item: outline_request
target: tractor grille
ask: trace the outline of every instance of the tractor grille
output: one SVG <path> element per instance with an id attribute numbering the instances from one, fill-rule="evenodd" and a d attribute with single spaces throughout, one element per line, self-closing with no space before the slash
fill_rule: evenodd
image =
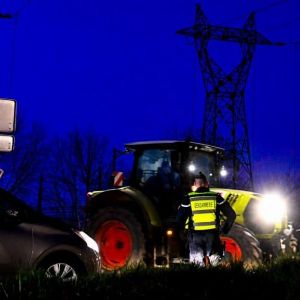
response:
<path id="1" fill-rule="evenodd" d="M 257 216 L 258 207 L 258 201 L 254 199 L 250 199 L 249 203 L 244 213 L 244 216 L 245 226 L 251 230 L 256 234 L 271 234 L 274 232 L 275 226 L 274 224 L 267 224 Z"/>

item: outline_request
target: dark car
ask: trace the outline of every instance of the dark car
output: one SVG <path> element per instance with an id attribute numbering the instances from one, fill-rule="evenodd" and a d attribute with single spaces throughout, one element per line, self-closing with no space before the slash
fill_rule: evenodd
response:
<path id="1" fill-rule="evenodd" d="M 76 230 L 65 223 L 54 218 L 48 217 L 37 212 L 28 205 L 24 203 L 6 191 L 0 188 L 0 274 L 15 273 L 22 270 L 41 270 L 46 276 L 50 277 L 55 276 L 64 280 L 76 280 L 79 276 L 94 273 L 100 272 L 100 261 L 98 245 L 92 238 L 82 231 Z"/>

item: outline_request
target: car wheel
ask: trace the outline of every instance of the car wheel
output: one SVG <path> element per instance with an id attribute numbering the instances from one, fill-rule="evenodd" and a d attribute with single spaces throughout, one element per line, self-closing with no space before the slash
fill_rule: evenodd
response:
<path id="1" fill-rule="evenodd" d="M 70 281 L 76 281 L 78 278 L 80 274 L 80 270 L 76 263 L 72 262 L 60 261 L 53 261 L 46 263 L 43 267 L 44 273 L 47 278 L 56 278 L 61 280 L 65 282 Z"/>

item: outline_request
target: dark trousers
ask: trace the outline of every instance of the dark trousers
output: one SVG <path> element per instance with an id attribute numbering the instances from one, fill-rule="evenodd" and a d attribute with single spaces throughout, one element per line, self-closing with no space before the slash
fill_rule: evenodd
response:
<path id="1" fill-rule="evenodd" d="M 189 258 L 190 262 L 195 263 L 202 265 L 204 256 L 211 256 L 215 254 L 219 255 L 219 251 L 221 243 L 220 240 L 218 233 L 216 230 L 206 230 L 204 231 L 190 231 L 188 235 L 189 247 Z"/>

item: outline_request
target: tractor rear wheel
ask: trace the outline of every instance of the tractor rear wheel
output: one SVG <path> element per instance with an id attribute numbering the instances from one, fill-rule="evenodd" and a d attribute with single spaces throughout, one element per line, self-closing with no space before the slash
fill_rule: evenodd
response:
<path id="1" fill-rule="evenodd" d="M 145 238 L 140 224 L 134 215 L 134 214 L 127 210 L 121 208 L 107 207 L 108 208 L 103 208 L 91 219 L 87 225 L 86 231 L 95 239 L 100 249 L 101 265 L 104 270 L 117 270 L 132 265 L 142 264 L 145 253 Z"/>
<path id="2" fill-rule="evenodd" d="M 252 232 L 248 229 L 238 224 L 234 224 L 230 231 L 227 235 L 221 235 L 221 239 L 224 244 L 225 241 L 225 255 L 222 261 L 225 262 L 243 262 L 244 266 L 249 267 L 253 267 L 257 266 L 261 264 L 263 259 L 262 252 L 259 242 Z"/>

